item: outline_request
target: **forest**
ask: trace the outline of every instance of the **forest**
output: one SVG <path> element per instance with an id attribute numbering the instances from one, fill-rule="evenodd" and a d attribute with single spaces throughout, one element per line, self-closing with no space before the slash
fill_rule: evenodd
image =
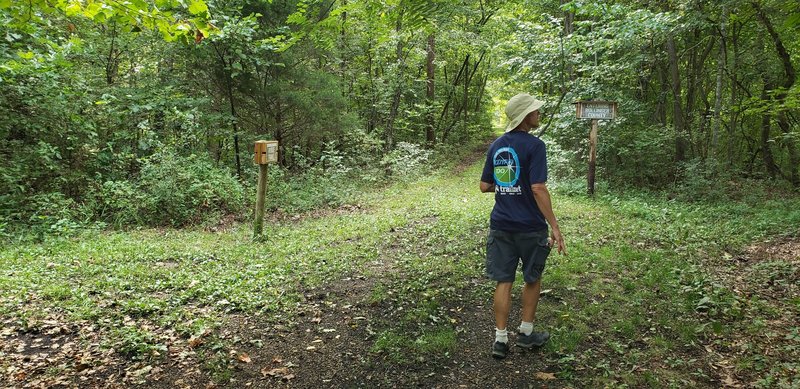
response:
<path id="1" fill-rule="evenodd" d="M 800 53 L 800 3 L 790 0 L 471 0 L 0 0 L 0 275 L 0 383 L 9 387 L 103 385 L 266 387 L 520 386 L 528 381 L 556 387 L 794 387 L 800 383 L 800 111 L 797 69 Z M 516 359 L 504 376 L 485 358 L 491 303 L 482 268 L 492 199 L 477 188 L 487 148 L 506 124 L 505 105 L 518 92 L 527 92 L 546 102 L 537 134 L 546 144 L 552 201 L 573 252 L 557 261 L 542 293 L 542 322 L 554 329 L 554 339 L 529 364 Z M 596 194 L 586 196 L 590 122 L 576 117 L 576 101 L 616 101 L 617 118 L 599 122 Z M 259 139 L 279 142 L 278 161 L 268 167 L 265 237 L 252 239 L 257 170 L 253 146 Z"/>
<path id="2" fill-rule="evenodd" d="M 272 192 L 316 191 L 269 204 L 272 210 L 307 210 L 319 204 L 342 202 L 343 183 L 368 185 L 394 179 L 430 158 L 488 139 L 503 119 L 502 104 L 517 91 L 530 91 L 549 102 L 545 112 L 552 174 L 564 179 L 584 177 L 587 154 L 586 122 L 575 118 L 573 101 L 594 99 L 618 101 L 620 119 L 602 124 L 598 156 L 599 179 L 611 187 L 671 190 L 686 186 L 688 197 L 742 196 L 752 181 L 790 190 L 800 187 L 796 71 L 795 67 L 800 7 L 792 1 L 651 2 L 445 1 L 156 1 L 15 1 L 2 2 L 3 23 L 0 146 L 2 161 L 0 233 L 29 229 L 45 232 L 70 231 L 97 223 L 109 226 L 177 226 L 247 210 L 255 169 L 251 162 L 254 139 L 280 141 L 280 167 L 271 172 Z"/>

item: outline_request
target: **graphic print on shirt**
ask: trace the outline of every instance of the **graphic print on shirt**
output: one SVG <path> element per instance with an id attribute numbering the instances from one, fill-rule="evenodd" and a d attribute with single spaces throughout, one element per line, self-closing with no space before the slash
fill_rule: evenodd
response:
<path id="1" fill-rule="evenodd" d="M 504 147 L 497 150 L 494 155 L 493 162 L 494 169 L 493 173 L 496 186 L 496 192 L 503 194 L 522 194 L 521 187 L 517 185 L 520 175 L 520 163 L 519 158 L 515 150 L 510 147 Z"/>

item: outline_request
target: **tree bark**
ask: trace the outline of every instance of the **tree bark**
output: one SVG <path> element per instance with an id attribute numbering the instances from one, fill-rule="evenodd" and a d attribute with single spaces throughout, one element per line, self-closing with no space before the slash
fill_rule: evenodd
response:
<path id="1" fill-rule="evenodd" d="M 428 147 L 432 147 L 435 143 L 435 118 L 433 112 L 433 107 L 435 95 L 435 63 L 435 36 L 432 32 L 428 37 L 427 51 L 426 68 L 427 77 L 426 82 L 426 104 L 427 108 L 426 117 L 427 124 L 426 127 L 426 143 Z"/>
<path id="2" fill-rule="evenodd" d="M 106 60 L 105 67 L 106 79 L 107 85 L 113 85 L 118 74 L 119 64 L 119 58 L 121 54 L 121 50 L 119 49 L 117 41 L 118 33 L 116 22 L 112 21 L 110 29 L 111 41 Z"/>
<path id="3" fill-rule="evenodd" d="M 564 17 L 564 24 L 562 32 L 563 37 L 567 37 L 571 35 L 574 31 L 574 22 L 575 14 L 571 12 L 565 12 Z M 567 76 L 570 81 L 574 81 L 576 77 L 573 67 L 570 63 L 566 63 L 563 69 Z M 567 0 L 561 0 L 560 3 L 562 6 L 570 1 Z M 561 86 L 563 94 L 566 87 L 565 83 Z M 562 51 L 562 57 L 564 54 Z M 563 40 L 561 43 L 563 44 Z"/>
<path id="4" fill-rule="evenodd" d="M 762 117 L 760 140 L 763 161 L 766 171 L 771 178 L 775 178 L 779 171 L 773 157 L 770 145 L 771 119 L 771 116 L 769 112 L 765 112 Z M 762 90 L 761 99 L 766 101 L 768 98 L 768 91 L 772 88 L 766 81 Z"/>
<path id="5" fill-rule="evenodd" d="M 698 97 L 701 96 L 705 101 L 707 97 L 702 88 L 704 65 L 713 48 L 714 40 L 709 40 L 702 52 L 697 53 L 698 43 L 694 47 L 690 52 L 688 79 L 686 87 L 686 102 L 684 115 L 685 121 L 684 125 L 687 148 L 695 155 L 701 154 L 696 146 L 694 130 L 696 125 L 695 121 L 696 117 Z M 704 129 L 705 118 L 701 118 L 701 123 L 697 126 L 699 139 L 705 139 L 706 135 Z M 700 29 L 695 29 L 694 36 L 696 42 L 701 41 L 702 37 Z"/>
<path id="6" fill-rule="evenodd" d="M 716 157 L 718 148 L 719 138 L 719 134 L 721 126 L 721 114 L 723 74 L 726 65 L 727 59 L 726 29 L 728 17 L 727 5 L 723 5 L 721 19 L 719 25 L 719 37 L 720 41 L 717 68 L 715 95 L 714 114 L 714 122 L 711 131 L 711 154 Z"/>
<path id="7" fill-rule="evenodd" d="M 398 41 L 396 47 L 397 74 L 395 78 L 396 85 L 391 104 L 389 116 L 385 131 L 385 150 L 391 150 L 394 144 L 394 125 L 398 113 L 400 101 L 402 96 L 403 74 L 404 69 L 403 62 L 403 42 L 400 37 L 400 33 L 402 26 L 403 11 L 401 10 L 397 20 L 395 30 Z"/>
<path id="8" fill-rule="evenodd" d="M 678 61 L 674 37 L 670 34 L 667 39 L 666 45 L 669 61 L 669 71 L 672 83 L 671 88 L 673 99 L 673 124 L 675 132 L 675 159 L 678 163 L 686 159 L 686 144 L 684 124 L 684 115 L 682 107 L 682 100 L 681 81 L 679 71 Z"/>
<path id="9" fill-rule="evenodd" d="M 735 139 L 738 122 L 738 109 L 734 108 L 738 103 L 737 75 L 738 69 L 738 42 L 739 30 L 737 27 L 737 22 L 734 22 L 731 36 L 732 52 L 732 56 L 730 74 L 731 78 L 730 115 L 728 130 L 728 143 L 727 147 L 728 157 L 728 165 L 733 167 L 735 155 Z"/>
<path id="10" fill-rule="evenodd" d="M 470 73 L 468 65 L 466 70 L 464 86 L 463 99 L 462 107 L 463 115 L 463 124 L 465 128 L 468 123 L 468 114 L 469 108 L 468 110 L 469 94 L 469 86 L 474 73 Z"/>
<path id="11" fill-rule="evenodd" d="M 234 101 L 233 96 L 232 84 L 230 79 L 227 80 L 227 85 L 229 97 L 230 109 L 231 115 L 233 119 L 232 127 L 233 131 L 234 146 L 235 160 L 237 176 L 241 181 L 242 178 L 240 156 L 239 138 L 238 129 L 238 125 L 236 115 L 235 105 Z"/>
<path id="12" fill-rule="evenodd" d="M 470 54 L 467 54 L 464 61 L 461 66 L 457 74 L 452 83 L 452 87 L 449 88 L 448 95 L 441 113 L 437 127 L 437 131 L 439 125 L 444 122 L 444 119 L 447 113 L 452 102 L 453 97 L 455 90 L 459 83 L 463 75 L 463 74 L 469 63 Z M 446 141 L 446 136 L 448 131 L 449 130 L 445 129 L 442 136 L 442 142 Z M 457 116 L 458 114 L 453 115 Z M 446 70 L 445 73 L 446 76 Z"/>
<path id="13" fill-rule="evenodd" d="M 369 95 L 374 98 L 376 89 L 374 80 L 375 76 L 373 73 L 372 42 L 370 39 L 366 52 L 367 54 L 367 72 L 369 79 Z M 368 104 L 369 107 L 369 111 L 367 115 L 367 124 L 366 122 L 367 133 L 372 134 L 375 130 L 377 123 L 377 111 L 376 104 Z"/>
<path id="14" fill-rule="evenodd" d="M 655 112 L 655 120 L 663 126 L 667 126 L 667 92 L 670 88 L 667 78 L 666 70 L 662 64 L 658 64 L 657 69 L 658 82 L 660 89 L 656 90 L 657 96 L 657 100 Z"/>
<path id="15" fill-rule="evenodd" d="M 780 107 L 776 114 L 778 125 L 784 134 L 790 135 L 791 129 L 787 116 L 785 107 L 783 107 L 787 95 L 787 91 L 794 86 L 796 79 L 796 73 L 789 54 L 776 30 L 767 16 L 756 1 L 751 3 L 756 11 L 756 16 L 766 29 L 774 44 L 778 57 L 781 62 L 784 72 L 784 81 L 781 89 L 774 99 L 777 106 Z M 791 136 L 787 136 L 784 142 L 788 155 L 790 164 L 789 173 L 789 179 L 795 187 L 800 187 L 800 176 L 799 171 L 800 157 L 796 145 Z"/>

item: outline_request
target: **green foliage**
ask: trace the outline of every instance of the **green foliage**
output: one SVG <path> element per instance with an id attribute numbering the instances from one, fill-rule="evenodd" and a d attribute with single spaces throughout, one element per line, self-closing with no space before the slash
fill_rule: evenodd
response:
<path id="1" fill-rule="evenodd" d="M 380 164 L 386 168 L 390 175 L 402 177 L 409 176 L 422 175 L 431 170 L 430 152 L 419 145 L 403 142 L 399 142 L 391 152 L 387 154 L 380 160 Z"/>
<path id="2" fill-rule="evenodd" d="M 36 0 L 38 1 L 20 2 L 4 1 L 0 3 L 4 24 L 17 31 L 32 35 L 38 35 L 41 29 L 46 28 L 50 19 L 62 15 L 68 19 L 82 17 L 97 23 L 117 22 L 124 25 L 128 33 L 137 33 L 144 29 L 158 30 L 166 41 L 181 39 L 187 42 L 194 40 L 197 32 L 208 37 L 215 29 L 208 19 L 210 18 L 208 6 L 203 0 L 192 0 L 185 2 L 174 0 L 162 0 L 148 1 L 140 0 L 123 3 L 116 2 L 65 0 L 50 1 Z"/>
<path id="3" fill-rule="evenodd" d="M 216 167 L 205 158 L 195 155 L 180 157 L 173 152 L 162 151 L 144 161 L 137 185 L 142 194 L 138 197 L 142 199 L 138 216 L 148 225 L 166 225 L 179 226 L 192 222 L 196 222 L 213 215 L 217 216 L 240 212 L 244 206 L 244 192 L 240 184 L 227 172 Z"/>
<path id="4" fill-rule="evenodd" d="M 266 206 L 270 210 L 280 210 L 291 214 L 304 212 L 323 207 L 334 207 L 342 204 L 351 199 L 350 193 L 358 186 L 348 183 L 343 175 L 336 178 L 325 175 L 324 170 L 315 167 L 298 174 L 279 167 L 271 167 L 269 173 Z"/>
<path id="5" fill-rule="evenodd" d="M 160 354 L 167 352 L 167 348 L 164 344 L 159 344 L 153 333 L 133 325 L 123 325 L 113 330 L 112 337 L 118 339 L 116 343 L 111 345 L 125 356 L 137 360 L 147 360 L 153 358 L 156 352 Z"/>
<path id="6" fill-rule="evenodd" d="M 230 338 L 228 317 L 239 323 L 243 315 L 266 324 L 310 323 L 308 314 L 321 302 L 307 299 L 308 293 L 331 292 L 331 282 L 347 291 L 356 275 L 379 280 L 371 289 L 354 290 L 347 296 L 370 302 L 357 309 L 376 314 L 363 315 L 337 301 L 326 302 L 325 312 L 349 314 L 354 334 L 375 333 L 367 340 L 365 362 L 380 367 L 387 361 L 415 365 L 445 366 L 463 342 L 476 350 L 488 346 L 490 330 L 481 335 L 473 318 L 490 313 L 493 284 L 483 277 L 485 235 L 493 198 L 475 189 L 482 162 L 481 154 L 461 173 L 434 171 L 412 180 L 399 180 L 362 196 L 359 210 L 275 221 L 267 229 L 268 238 L 258 245 L 250 244 L 250 224 L 235 225 L 225 231 L 159 228 L 82 235 L 79 239 L 48 240 L 40 243 L 21 243 L 0 248 L 1 315 L 31 332 L 51 312 L 70 312 L 69 323 L 94 326 L 104 343 L 129 357 L 152 361 L 176 335 L 201 338 L 205 342 L 196 349 L 198 365 L 221 383 L 240 376 L 232 350 L 242 351 L 242 343 Z M 766 382 L 792 382 L 784 364 L 796 361 L 797 349 L 781 349 L 780 355 L 762 352 L 780 342 L 786 347 L 795 346 L 797 330 L 774 334 L 766 344 L 762 327 L 795 314 L 797 299 L 781 300 L 778 314 L 757 293 L 743 301 L 735 296 L 744 283 L 724 284 L 709 272 L 736 270 L 744 261 L 723 259 L 725 255 L 745 254 L 748 246 L 800 224 L 800 202 L 794 197 L 752 203 L 726 200 L 718 203 L 670 201 L 661 193 L 603 191 L 593 199 L 554 192 L 554 204 L 571 252 L 568 257 L 551 256 L 545 275 L 548 291 L 541 297 L 538 320 L 555 335 L 537 354 L 544 365 L 557 367 L 564 386 L 641 386 L 653 381 L 662 386 L 699 386 L 694 350 L 700 345 L 720 350 L 739 340 L 738 334 L 751 331 L 757 335 L 747 349 L 732 351 L 731 365 L 743 366 L 740 374 Z M 754 285 L 791 287 L 792 264 L 765 261 L 748 269 Z M 663 361 L 646 381 L 633 368 L 645 360 Z M 331 161 L 340 155 L 330 150 Z"/>
<path id="7" fill-rule="evenodd" d="M 660 5 L 625 2 L 470 2 L 403 0 L 376 2 L 138 0 L 126 3 L 70 0 L 0 1 L 0 178 L 0 236 L 31 228 L 35 235 L 68 234 L 88 226 L 185 225 L 227 213 L 240 216 L 251 208 L 241 184 L 252 190 L 254 168 L 248 164 L 253 140 L 273 139 L 281 142 L 281 162 L 270 174 L 270 209 L 296 212 L 347 203 L 364 188 L 410 177 L 442 162 L 443 151 L 487 139 L 503 124 L 504 100 L 522 90 L 547 98 L 546 114 L 554 119 L 547 133 L 552 177 L 569 185 L 585 175 L 588 123 L 575 119 L 571 102 L 585 98 L 618 100 L 619 119 L 601 125 L 597 179 L 612 187 L 669 189 L 681 200 L 756 199 L 771 195 L 741 190 L 741 180 L 767 176 L 798 185 L 798 84 L 790 85 L 776 43 L 796 52 L 797 7 L 778 2 L 675 2 Z M 428 97 L 428 38 L 433 42 L 432 83 L 436 93 Z M 673 41 L 679 54 L 674 81 L 666 44 Z M 685 159 L 677 161 L 679 138 L 686 137 Z M 761 8 L 765 21 L 750 15 Z M 229 170 L 245 184 L 230 181 Z M 428 146 L 427 131 L 433 131 L 433 144 Z M 764 33 L 771 23 L 775 36 Z M 770 127 L 761 132 L 764 117 Z M 209 178 L 199 172 L 212 168 Z M 723 81 L 717 94 L 716 77 Z"/>

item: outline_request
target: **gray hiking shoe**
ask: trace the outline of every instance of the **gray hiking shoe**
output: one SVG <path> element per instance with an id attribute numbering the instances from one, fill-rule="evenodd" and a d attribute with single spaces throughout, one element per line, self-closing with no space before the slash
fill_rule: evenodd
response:
<path id="1" fill-rule="evenodd" d="M 550 334 L 547 332 L 533 332 L 529 335 L 524 335 L 524 333 L 519 333 L 517 338 L 516 345 L 523 348 L 529 349 L 533 347 L 539 347 L 545 344 L 550 337 Z"/>
<path id="2" fill-rule="evenodd" d="M 497 359 L 502 359 L 506 357 L 509 351 L 509 347 L 507 343 L 503 343 L 495 341 L 493 344 L 492 349 L 492 357 L 496 358 Z"/>

